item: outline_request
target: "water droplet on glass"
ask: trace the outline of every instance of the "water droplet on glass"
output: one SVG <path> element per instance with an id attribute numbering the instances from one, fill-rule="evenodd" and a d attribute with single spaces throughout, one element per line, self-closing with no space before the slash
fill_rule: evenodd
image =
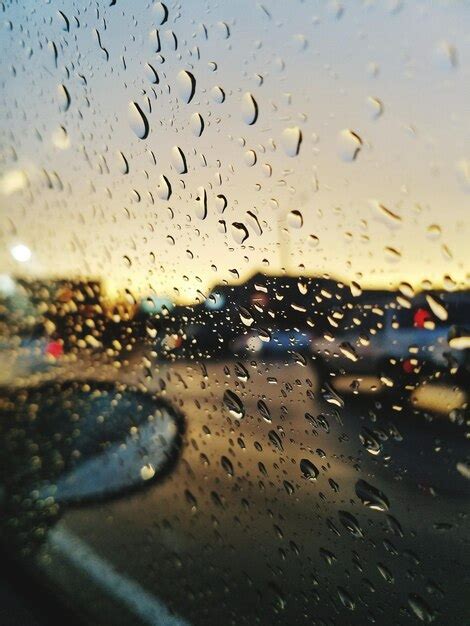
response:
<path id="1" fill-rule="evenodd" d="M 240 362 L 237 362 L 234 367 L 235 374 L 237 378 L 243 382 L 247 382 L 249 380 L 250 376 L 248 371 L 244 365 Z"/>
<path id="2" fill-rule="evenodd" d="M 382 114 L 384 109 L 383 104 L 378 98 L 372 97 L 367 97 L 367 105 L 371 119 L 375 119 L 379 118 Z"/>
<path id="3" fill-rule="evenodd" d="M 358 361 L 358 356 L 354 347 L 348 342 L 342 342 L 339 346 L 340 352 L 350 360 L 354 362 Z"/>
<path id="4" fill-rule="evenodd" d="M 257 160 L 256 152 L 253 150 L 247 150 L 244 154 L 244 161 L 247 166 L 251 167 L 255 165 Z"/>
<path id="5" fill-rule="evenodd" d="M 315 481 L 319 474 L 319 470 L 317 468 L 310 460 L 303 458 L 300 462 L 300 469 L 303 475 L 307 480 L 311 481 Z"/>
<path id="6" fill-rule="evenodd" d="M 129 113 L 129 119 L 131 128 L 136 135 L 140 139 L 146 139 L 148 136 L 150 127 L 146 116 L 139 105 L 135 102 L 130 102 L 128 111 Z"/>
<path id="7" fill-rule="evenodd" d="M 288 213 L 287 218 L 287 223 L 290 228 L 297 229 L 301 228 L 303 225 L 303 216 L 301 212 L 297 210 L 293 210 Z"/>
<path id="8" fill-rule="evenodd" d="M 158 25 L 162 25 L 167 21 L 168 17 L 168 9 L 165 4 L 161 2 L 157 2 L 154 6 L 153 9 L 155 14 L 155 18 Z"/>
<path id="9" fill-rule="evenodd" d="M 428 226 L 427 230 L 427 234 L 428 238 L 432 240 L 436 240 L 440 238 L 442 234 L 442 230 L 440 226 L 437 224 L 432 224 Z"/>
<path id="10" fill-rule="evenodd" d="M 233 222 L 231 226 L 231 233 L 234 240 L 239 244 L 243 244 L 249 236 L 248 230 L 244 224 L 240 222 Z"/>
<path id="11" fill-rule="evenodd" d="M 157 193 L 159 198 L 163 200 L 168 200 L 172 193 L 172 188 L 170 183 L 167 177 L 163 175 L 159 175 L 159 183 L 157 189 Z"/>
<path id="12" fill-rule="evenodd" d="M 65 85 L 62 84 L 58 86 L 57 90 L 60 110 L 65 112 L 69 109 L 71 101 L 70 95 Z"/>
<path id="13" fill-rule="evenodd" d="M 426 295 L 426 300 L 433 313 L 439 320 L 444 321 L 448 320 L 448 313 L 445 307 L 436 299 L 429 295 Z"/>
<path id="14" fill-rule="evenodd" d="M 365 481 L 361 479 L 356 482 L 355 489 L 356 494 L 365 506 L 371 509 L 379 511 L 388 511 L 389 507 L 389 503 L 387 497 L 382 492 Z"/>
<path id="15" fill-rule="evenodd" d="M 265 400 L 260 399 L 257 403 L 257 407 L 262 417 L 266 422 L 271 423 L 272 419 L 271 418 L 271 414 L 269 408 L 265 402 L 263 401 Z"/>
<path id="16" fill-rule="evenodd" d="M 202 117 L 199 113 L 196 112 L 191 115 L 190 122 L 190 126 L 193 133 L 196 137 L 200 137 L 204 129 L 204 121 Z"/>
<path id="17" fill-rule="evenodd" d="M 241 105 L 242 117 L 245 123 L 249 125 L 253 124 L 257 121 L 258 115 L 258 106 L 256 101 L 253 96 L 250 92 L 246 92 L 243 96 L 241 101 Z"/>
<path id="18" fill-rule="evenodd" d="M 391 584 L 394 583 L 394 578 L 392 574 L 388 568 L 383 564 L 378 562 L 377 567 L 379 572 L 386 581 Z"/>
<path id="19" fill-rule="evenodd" d="M 176 78 L 176 84 L 178 92 L 180 96 L 185 103 L 189 103 L 193 97 L 195 92 L 196 85 L 196 81 L 194 75 L 190 72 L 185 70 L 181 70 L 178 74 Z"/>
<path id="20" fill-rule="evenodd" d="M 243 324 L 248 327 L 251 327 L 254 322 L 254 319 L 250 312 L 245 308 L 241 306 L 239 308 L 239 312 L 240 318 Z"/>
<path id="21" fill-rule="evenodd" d="M 200 186 L 197 191 L 198 195 L 196 197 L 196 207 L 195 211 L 196 215 L 199 219 L 204 220 L 207 216 L 207 193 L 204 187 Z"/>
<path id="22" fill-rule="evenodd" d="M 421 621 L 425 623 L 431 623 L 434 619 L 434 613 L 423 599 L 417 594 L 411 593 L 408 597 L 408 603 L 416 617 Z"/>
<path id="23" fill-rule="evenodd" d="M 158 74 L 156 70 L 152 65 L 147 63 L 145 67 L 146 74 L 150 83 L 154 84 L 158 84 L 159 83 L 159 79 Z"/>
<path id="24" fill-rule="evenodd" d="M 272 430 L 268 432 L 268 437 L 270 441 L 279 451 L 283 451 L 283 448 L 282 441 L 279 435 L 276 431 Z"/>
<path id="25" fill-rule="evenodd" d="M 187 169 L 186 158 L 182 150 L 178 146 L 174 146 L 171 150 L 171 158 L 172 164 L 175 169 L 177 173 L 181 175 L 187 173 Z"/>
<path id="26" fill-rule="evenodd" d="M 295 157 L 299 152 L 302 139 L 302 134 L 300 128 L 297 126 L 284 129 L 281 136 L 281 143 L 284 150 L 286 154 L 290 157 Z"/>
<path id="27" fill-rule="evenodd" d="M 216 208 L 219 213 L 223 214 L 228 204 L 227 199 L 223 194 L 217 194 L 215 202 Z"/>
<path id="28" fill-rule="evenodd" d="M 344 408 L 344 402 L 342 398 L 334 391 L 328 383 L 324 383 L 324 388 L 322 394 L 325 401 L 340 408 Z"/>
<path id="29" fill-rule="evenodd" d="M 129 172 L 129 165 L 127 160 L 125 156 L 120 150 L 117 154 L 118 165 L 120 173 L 124 175 L 128 174 Z"/>
<path id="30" fill-rule="evenodd" d="M 224 469 L 228 476 L 232 477 L 234 474 L 234 470 L 233 466 L 231 462 L 226 456 L 222 456 L 221 459 L 221 465 L 223 469 Z"/>
<path id="31" fill-rule="evenodd" d="M 351 596 L 349 594 L 344 588 L 340 587 L 337 588 L 338 594 L 338 595 L 344 607 L 351 611 L 355 609 L 355 603 Z"/>
<path id="32" fill-rule="evenodd" d="M 452 69 L 457 67 L 458 62 L 457 55 L 457 51 L 455 47 L 446 41 L 441 41 L 438 45 L 436 49 L 436 57 L 438 65 L 444 69 Z"/>
<path id="33" fill-rule="evenodd" d="M 224 102 L 225 98 L 225 93 L 223 89 L 219 86 L 214 86 L 211 90 L 211 94 L 212 100 L 216 103 L 220 104 Z"/>
<path id="34" fill-rule="evenodd" d="M 231 415 L 237 419 L 243 418 L 245 414 L 245 408 L 243 403 L 236 393 L 230 390 L 226 390 L 224 393 L 223 400 L 226 407 L 229 411 Z"/>
<path id="35" fill-rule="evenodd" d="M 353 515 L 346 511 L 339 511 L 338 513 L 341 524 L 354 536 L 358 538 L 363 538 L 363 532 L 361 528 L 357 519 Z"/>
<path id="36" fill-rule="evenodd" d="M 360 432 L 359 437 L 361 443 L 367 451 L 371 454 L 375 456 L 379 454 L 382 449 L 382 445 L 374 433 L 367 428 L 363 427 Z"/>
<path id="37" fill-rule="evenodd" d="M 352 162 L 357 158 L 362 146 L 362 139 L 354 132 L 348 129 L 343 129 L 338 136 L 338 152 L 341 159 L 346 162 Z"/>

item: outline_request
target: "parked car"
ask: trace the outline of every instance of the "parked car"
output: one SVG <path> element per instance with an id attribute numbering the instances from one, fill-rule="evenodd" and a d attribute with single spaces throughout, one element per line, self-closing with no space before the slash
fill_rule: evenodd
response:
<path id="1" fill-rule="evenodd" d="M 447 379 L 462 380 L 468 372 L 468 346 L 462 338 L 470 335 L 470 292 L 458 292 L 450 294 L 422 293 L 407 303 L 399 304 L 394 298 L 378 306 L 358 303 L 353 314 L 358 324 L 353 328 L 349 324 L 342 330 L 316 337 L 312 343 L 312 354 L 323 363 L 324 369 L 336 376 L 346 373 L 356 375 L 374 375 L 381 378 L 386 388 L 391 386 L 414 387 L 426 379 Z"/>

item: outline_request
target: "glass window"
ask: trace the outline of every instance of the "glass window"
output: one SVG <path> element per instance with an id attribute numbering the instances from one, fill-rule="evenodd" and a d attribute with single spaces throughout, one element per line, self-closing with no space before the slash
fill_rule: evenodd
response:
<path id="1" fill-rule="evenodd" d="M 469 623 L 469 430 L 470 306 L 468 209 L 470 186 L 470 127 L 467 98 L 470 75 L 469 3 L 440 0 L 262 0 L 161 2 L 4 0 L 1 5 L 0 231 L 0 546 L 6 556 L 6 581 L 50 623 L 57 617 L 85 624 L 407 625 L 430 622 L 447 626 Z"/>

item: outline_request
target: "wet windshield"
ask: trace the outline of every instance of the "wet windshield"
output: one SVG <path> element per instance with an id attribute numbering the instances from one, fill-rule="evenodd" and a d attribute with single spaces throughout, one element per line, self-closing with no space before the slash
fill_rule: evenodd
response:
<path id="1" fill-rule="evenodd" d="M 469 446 L 470 305 L 468 205 L 470 186 L 468 91 L 470 64 L 469 7 L 465 2 L 292 0 L 159 2 L 6 0 L 1 3 L 0 241 L 0 554 L 29 581 L 18 593 L 45 597 L 46 621 L 76 619 L 79 624 L 310 625 L 418 624 L 461 625 L 470 623 L 469 534 L 470 463 Z"/>

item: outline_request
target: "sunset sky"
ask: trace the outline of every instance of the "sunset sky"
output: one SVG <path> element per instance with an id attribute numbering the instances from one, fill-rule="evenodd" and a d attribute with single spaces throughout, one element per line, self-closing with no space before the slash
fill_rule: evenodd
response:
<path id="1" fill-rule="evenodd" d="M 265 2 L 265 9 L 252 1 L 222 1 L 210 11 L 203 2 L 167 3 L 168 20 L 160 3 L 100 3 L 86 7 L 77 2 L 66 12 L 63 1 L 5 8 L 0 57 L 3 117 L 0 129 L 0 274 L 100 278 L 113 298 L 129 288 L 137 298 L 152 293 L 187 302 L 221 280 L 234 280 L 236 269 L 241 279 L 255 271 L 323 274 L 359 282 L 364 287 L 392 287 L 404 280 L 418 286 L 426 280 L 439 287 L 447 275 L 459 288 L 469 284 L 468 206 L 470 199 L 470 37 L 464 3 L 414 2 L 345 2 L 343 11 L 336 2 Z M 20 243 L 31 250 L 31 258 L 19 260 L 10 251 Z M 148 126 L 140 119 L 132 102 L 144 113 Z M 182 72 L 190 72 L 196 83 L 190 83 Z"/>

